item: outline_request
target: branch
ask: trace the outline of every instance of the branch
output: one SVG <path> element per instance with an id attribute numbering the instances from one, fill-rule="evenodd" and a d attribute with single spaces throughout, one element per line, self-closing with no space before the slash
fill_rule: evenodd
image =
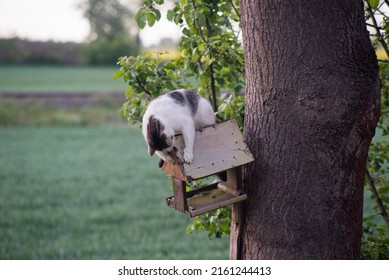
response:
<path id="1" fill-rule="evenodd" d="M 366 25 L 373 28 L 377 29 L 377 28 L 381 30 L 384 28 L 380 27 L 379 27 L 372 24 L 366 22 Z M 376 36 L 375 34 L 374 36 Z"/>
<path id="2" fill-rule="evenodd" d="M 376 18 L 374 16 L 374 12 L 369 2 L 370 1 L 365 1 L 367 4 L 367 8 L 373 22 L 373 28 L 375 28 L 377 36 L 378 36 L 379 40 L 379 41 L 384 49 L 388 57 L 389 57 L 389 49 L 387 44 L 380 31 L 380 29 L 377 22 Z"/>
<path id="3" fill-rule="evenodd" d="M 202 38 L 203 42 L 207 44 L 208 42 L 204 36 L 202 32 L 201 25 L 200 26 L 200 21 L 197 19 L 195 19 L 196 26 L 199 31 L 200 37 Z M 192 4 L 194 9 L 197 10 L 197 7 L 195 3 L 195 0 L 192 0 Z"/>
<path id="4" fill-rule="evenodd" d="M 375 185 L 375 183 L 371 176 L 367 166 L 367 164 L 365 168 L 365 173 L 366 177 L 369 187 L 372 192 L 375 199 L 378 207 L 381 213 L 380 213 L 386 224 L 389 228 L 389 217 L 381 198 L 379 194 Z"/>
<path id="5" fill-rule="evenodd" d="M 218 111 L 217 110 L 216 93 L 215 79 L 214 74 L 213 64 L 211 61 L 210 65 L 210 69 L 211 89 L 212 103 L 214 112 Z M 200 36 L 204 43 L 208 44 L 209 43 L 207 39 L 205 38 L 201 28 L 200 22 L 197 18 L 195 21 L 196 22 L 196 26 L 199 31 Z M 210 31 L 211 29 L 208 18 L 206 18 L 206 26 L 209 34 L 211 33 Z M 195 0 L 192 0 L 192 4 L 194 9 L 197 10 L 197 6 L 196 5 Z M 212 55 L 211 52 L 209 53 L 210 59 L 212 59 Z M 202 63 L 200 62 L 199 62 L 200 64 Z"/>
<path id="6" fill-rule="evenodd" d="M 211 62 L 210 65 L 210 70 L 211 86 L 211 90 L 213 102 L 213 108 L 214 112 L 217 112 L 217 106 L 216 93 L 215 76 L 213 65 L 213 62 Z M 208 34 L 211 34 L 211 26 L 210 26 L 208 18 L 206 18 L 206 25 L 208 30 Z M 212 60 L 212 52 L 209 52 L 210 60 Z"/>
<path id="7" fill-rule="evenodd" d="M 139 78 L 140 77 L 136 77 L 136 81 L 139 86 L 140 87 L 141 87 L 144 92 L 149 95 L 152 96 L 152 93 L 146 89 Z"/>
<path id="8" fill-rule="evenodd" d="M 230 0 L 230 2 L 235 12 L 238 16 L 240 19 L 240 14 L 233 2 L 233 0 Z"/>
<path id="9" fill-rule="evenodd" d="M 210 67 L 211 83 L 211 88 L 213 103 L 213 108 L 214 112 L 217 112 L 216 92 L 215 79 L 214 75 L 213 62 L 211 62 Z"/>

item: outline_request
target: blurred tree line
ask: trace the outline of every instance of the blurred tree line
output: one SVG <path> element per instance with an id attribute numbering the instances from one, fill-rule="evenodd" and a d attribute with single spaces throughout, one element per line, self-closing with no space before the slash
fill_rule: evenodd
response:
<path id="1" fill-rule="evenodd" d="M 0 64 L 50 64 L 73 65 L 115 65 L 118 57 L 126 54 L 137 55 L 141 47 L 138 28 L 134 20 L 134 12 L 140 4 L 140 1 L 131 1 L 131 3 L 125 0 L 81 0 L 79 6 L 90 25 L 90 33 L 85 43 L 42 41 L 33 41 L 17 38 L 0 39 Z"/>

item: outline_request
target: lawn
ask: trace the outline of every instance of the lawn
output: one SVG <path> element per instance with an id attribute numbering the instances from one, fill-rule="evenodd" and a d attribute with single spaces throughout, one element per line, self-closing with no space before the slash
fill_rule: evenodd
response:
<path id="1" fill-rule="evenodd" d="M 111 67 L 81 67 L 59 66 L 0 66 L 0 93 L 5 92 L 81 92 L 101 92 L 124 91 L 126 87 L 125 83 L 121 80 L 113 80 L 112 75 L 120 68 L 113 66 Z"/>
<path id="2" fill-rule="evenodd" d="M 61 127 L 20 127 L 0 128 L 0 259 L 228 259 L 228 238 L 209 240 L 206 233 L 186 234 L 185 229 L 191 220 L 182 214 L 165 206 L 165 197 L 171 195 L 168 177 L 157 168 L 157 158 L 150 158 L 147 154 L 145 145 L 138 128 L 131 128 L 123 126 Z"/>

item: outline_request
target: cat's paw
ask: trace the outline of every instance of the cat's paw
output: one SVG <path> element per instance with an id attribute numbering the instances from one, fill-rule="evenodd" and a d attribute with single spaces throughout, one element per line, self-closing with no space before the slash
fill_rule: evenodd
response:
<path id="1" fill-rule="evenodd" d="M 187 164 L 190 164 L 192 162 L 193 158 L 193 154 L 192 152 L 184 151 L 184 159 Z"/>

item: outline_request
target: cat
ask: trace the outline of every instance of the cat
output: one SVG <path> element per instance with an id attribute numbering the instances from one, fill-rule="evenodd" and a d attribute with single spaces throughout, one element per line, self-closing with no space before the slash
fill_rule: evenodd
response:
<path id="1" fill-rule="evenodd" d="M 182 134 L 184 141 L 184 161 L 189 165 L 193 159 L 193 149 L 195 130 L 203 128 L 205 126 L 215 124 L 215 117 L 212 106 L 206 99 L 201 97 L 193 91 L 181 89 L 169 92 L 151 101 L 143 117 L 142 124 L 142 132 L 148 147 L 148 153 L 151 157 L 155 153 L 163 160 L 174 164 L 175 160 L 171 154 L 174 146 L 174 135 L 178 134 Z"/>

